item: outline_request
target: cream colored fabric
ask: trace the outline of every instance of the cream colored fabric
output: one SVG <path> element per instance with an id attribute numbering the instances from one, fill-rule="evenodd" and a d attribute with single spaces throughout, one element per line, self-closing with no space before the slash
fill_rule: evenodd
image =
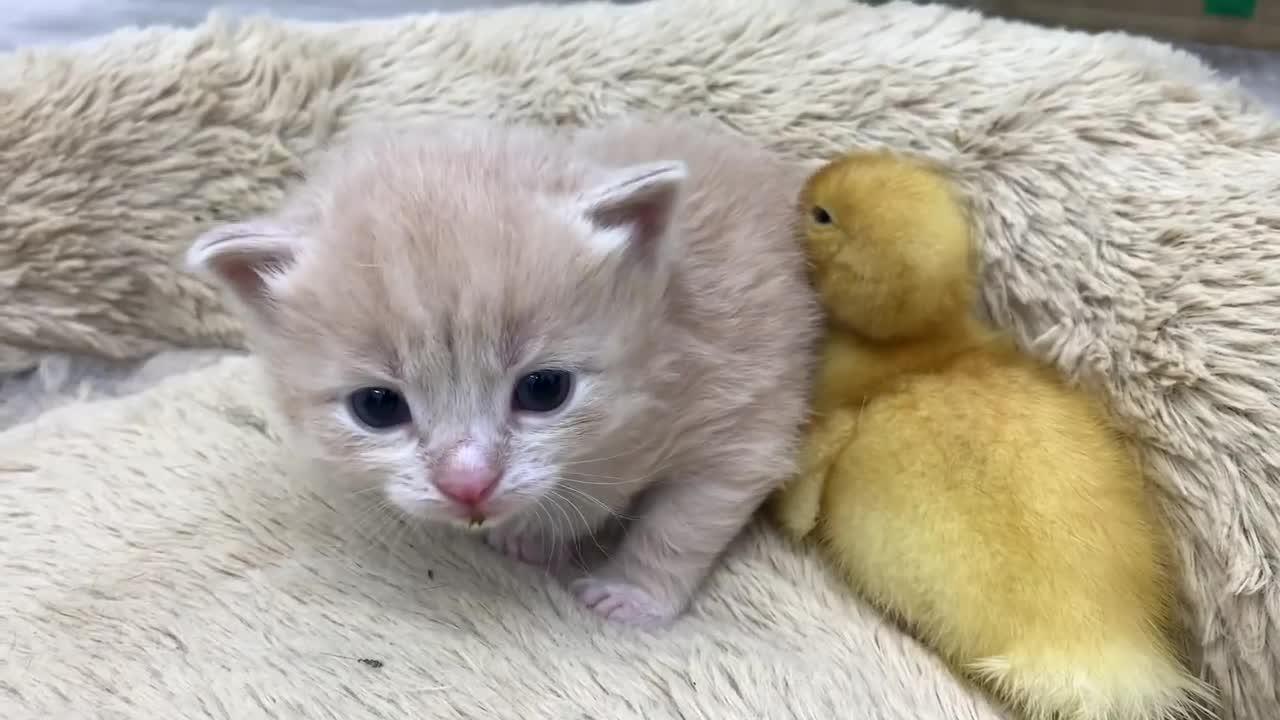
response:
<path id="1" fill-rule="evenodd" d="M 857 146 L 888 146 L 924 154 L 950 167 L 976 200 L 985 254 L 985 300 L 994 319 L 1075 378 L 1104 386 L 1118 415 L 1136 435 L 1176 527 L 1207 676 L 1226 688 L 1228 717 L 1266 720 L 1280 704 L 1280 348 L 1280 124 L 1182 52 L 1121 36 L 1095 38 L 979 19 L 975 14 L 903 4 L 872 8 L 836 0 L 662 0 L 641 6 L 540 8 L 334 26 L 298 26 L 268 21 L 122 34 L 95 46 L 0 57 L 0 340 L 8 364 L 28 363 L 31 351 L 57 349 L 129 356 L 163 347 L 239 342 L 239 330 L 208 288 L 174 271 L 173 261 L 200 228 L 270 206 L 303 154 L 354 124 L 440 114 L 493 114 L 547 122 L 584 122 L 633 109 L 710 113 L 796 157 L 818 157 Z M 195 380 L 195 397 L 171 390 L 103 416 L 10 439 L 34 469 L 20 481 L 59 487 L 62 496 L 16 492 L 22 520 L 2 526 L 5 544 L 63 549 L 0 556 L 4 584 L 46 582 L 90 621 L 47 599 L 3 595 L 31 611 L 22 619 L 80 644 L 60 644 L 66 675 L 49 675 L 49 703 L 59 691 L 104 702 L 126 680 L 141 707 L 161 706 L 186 692 L 245 704 L 241 678 L 262 698 L 312 698 L 314 710 L 340 701 L 318 689 L 345 677 L 357 703 L 365 682 L 408 683 L 403 663 L 369 676 L 295 659 L 290 632 L 345 656 L 321 640 L 307 597 L 319 596 L 338 637 L 414 638 L 417 663 L 511 674 L 511 663 L 528 676 L 508 693 L 494 680 L 415 700 L 423 707 L 453 708 L 494 688 L 508 703 L 548 701 L 570 653 L 542 649 L 560 636 L 587 656 L 612 657 L 603 675 L 633 687 L 642 709 L 664 707 L 671 692 L 691 703 L 811 692 L 846 675 L 884 689 L 879 708 L 909 709 L 936 691 L 869 647 L 866 620 L 839 621 L 817 612 L 828 633 L 757 625 L 760 605 L 805 617 L 827 586 L 787 575 L 785 601 L 762 547 L 697 621 L 640 657 L 610 634 L 595 635 L 559 600 L 483 563 L 464 600 L 499 618 L 524 604 L 500 642 L 488 624 L 471 631 L 465 612 L 440 609 L 460 630 L 428 630 L 439 618 L 424 589 L 406 595 L 379 570 L 365 569 L 360 584 L 338 572 L 347 550 L 318 550 L 304 510 L 316 502 L 276 477 L 277 450 L 252 427 L 217 421 L 205 398 L 245 393 L 225 371 Z M 165 635 L 146 635 L 154 612 L 198 622 L 205 654 L 165 655 Z M 242 571 L 234 562 L 285 564 L 332 551 L 306 580 Z M 422 607 L 421 627 L 389 621 L 381 597 L 411 598 Z M 155 498 L 173 483 L 228 494 L 156 508 Z M 101 596 L 91 569 L 129 565 L 133 556 L 152 558 L 114 576 L 120 601 Z M 211 599 L 201 594 L 223 566 L 245 585 Z M 743 661 L 727 661 L 718 643 L 755 632 L 727 654 L 753 646 Z M 257 513 L 259 505 L 301 508 L 275 522 Z M 672 680 L 687 670 L 705 679 L 695 691 Z M 248 670 L 274 664 L 278 681 L 256 680 Z M 776 646 L 789 670 L 763 670 Z M 804 646 L 817 659 L 804 665 L 785 648 Z M 198 537 L 169 555 L 182 528 Z M 223 615 L 201 615 L 201 602 L 218 603 Z M 457 674 L 421 687 L 462 682 Z M 431 553 L 470 552 L 434 544 Z M 182 509 L 204 501 L 208 515 Z"/>
<path id="2" fill-rule="evenodd" d="M 994 720 L 1000 717 L 919 646 L 849 598 L 813 555 L 794 553 L 776 534 L 757 532 L 744 540 L 688 617 L 670 629 L 653 635 L 607 626 L 580 608 L 558 583 L 541 572 L 497 556 L 476 539 L 402 527 L 389 516 L 352 510 L 370 504 L 287 463 L 255 390 L 249 360 L 237 359 L 129 398 L 59 410 L 0 436 L 0 507 L 6 515 L 0 550 L 3 596 L 0 716 L 10 720 L 65 717 L 172 718 L 470 718 L 529 720 L 537 718 L 868 718 L 902 720 Z"/>

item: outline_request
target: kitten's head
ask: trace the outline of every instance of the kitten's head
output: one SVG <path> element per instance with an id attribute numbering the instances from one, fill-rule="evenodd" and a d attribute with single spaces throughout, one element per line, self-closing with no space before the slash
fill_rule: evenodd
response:
<path id="1" fill-rule="evenodd" d="M 667 296 L 670 257 L 679 241 L 671 226 L 686 171 L 677 162 L 608 169 L 582 166 L 536 131 L 444 129 L 425 135 L 391 135 L 342 147 L 272 218 L 217 227 L 200 237 L 188 251 L 188 264 L 223 286 L 246 322 L 252 345 L 269 372 L 278 404 L 311 455 L 344 475 L 382 485 L 389 500 L 408 514 L 466 524 L 500 522 L 554 489 L 565 472 L 600 459 L 611 436 L 652 410 L 655 399 L 650 386 Z"/>

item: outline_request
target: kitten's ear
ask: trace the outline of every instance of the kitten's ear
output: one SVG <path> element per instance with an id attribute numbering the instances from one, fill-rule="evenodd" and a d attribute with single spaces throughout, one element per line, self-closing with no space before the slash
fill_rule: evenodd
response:
<path id="1" fill-rule="evenodd" d="M 188 270 L 211 277 L 248 307 L 258 310 L 269 300 L 269 286 L 272 279 L 281 275 L 293 264 L 300 244 L 300 238 L 296 230 L 268 221 L 252 221 L 218 226 L 200 235 L 188 250 L 185 259 Z"/>
<path id="2" fill-rule="evenodd" d="M 630 166 L 615 172 L 581 197 L 580 207 L 587 220 L 598 230 L 597 237 L 607 253 L 625 246 L 650 254 L 658 252 L 656 247 L 667 234 L 672 220 L 678 208 L 688 169 L 683 163 L 673 161 Z"/>

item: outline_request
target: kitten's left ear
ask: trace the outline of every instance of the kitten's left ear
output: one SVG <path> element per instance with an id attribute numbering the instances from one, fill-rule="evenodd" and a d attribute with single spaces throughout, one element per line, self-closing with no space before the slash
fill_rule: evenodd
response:
<path id="1" fill-rule="evenodd" d="M 268 221 L 252 221 L 222 225 L 211 229 L 199 236 L 186 253 L 185 263 L 189 271 L 210 276 L 251 310 L 261 311 L 269 301 L 272 281 L 281 276 L 293 265 L 300 245 L 300 237 L 294 229 Z"/>
<path id="2" fill-rule="evenodd" d="M 657 253 L 662 240 L 668 233 L 678 207 L 687 174 L 687 167 L 681 162 L 672 161 L 629 166 L 615 172 L 595 187 L 582 195 L 579 206 L 589 223 L 597 229 L 596 237 L 606 254 L 625 247 L 649 256 Z"/>

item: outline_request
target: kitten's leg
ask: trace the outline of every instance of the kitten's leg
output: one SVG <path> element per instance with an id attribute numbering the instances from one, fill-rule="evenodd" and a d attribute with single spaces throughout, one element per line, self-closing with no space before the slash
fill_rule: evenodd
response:
<path id="1" fill-rule="evenodd" d="M 821 497 L 831 465 L 849 441 L 856 425 L 856 415 L 850 410 L 838 410 L 815 420 L 809 431 L 801 457 L 801 468 L 797 476 L 772 497 L 769 510 L 771 517 L 786 535 L 797 541 L 804 539 L 816 527 L 821 508 Z"/>
<path id="2" fill-rule="evenodd" d="M 607 508 L 601 503 L 582 501 L 554 491 L 533 506 L 499 526 L 488 531 L 485 536 L 486 542 L 496 550 L 523 562 L 538 565 L 547 565 L 568 560 L 567 549 L 581 538 L 591 536 L 607 516 Z"/>
<path id="3" fill-rule="evenodd" d="M 681 478 L 649 490 L 615 554 L 596 574 L 572 582 L 571 590 L 585 604 L 604 617 L 627 624 L 651 626 L 667 622 L 682 612 L 720 555 L 746 525 L 769 492 L 794 469 L 783 461 L 790 456 L 790 449 L 780 443 L 747 449 L 740 445 L 724 452 L 704 476 Z"/>

